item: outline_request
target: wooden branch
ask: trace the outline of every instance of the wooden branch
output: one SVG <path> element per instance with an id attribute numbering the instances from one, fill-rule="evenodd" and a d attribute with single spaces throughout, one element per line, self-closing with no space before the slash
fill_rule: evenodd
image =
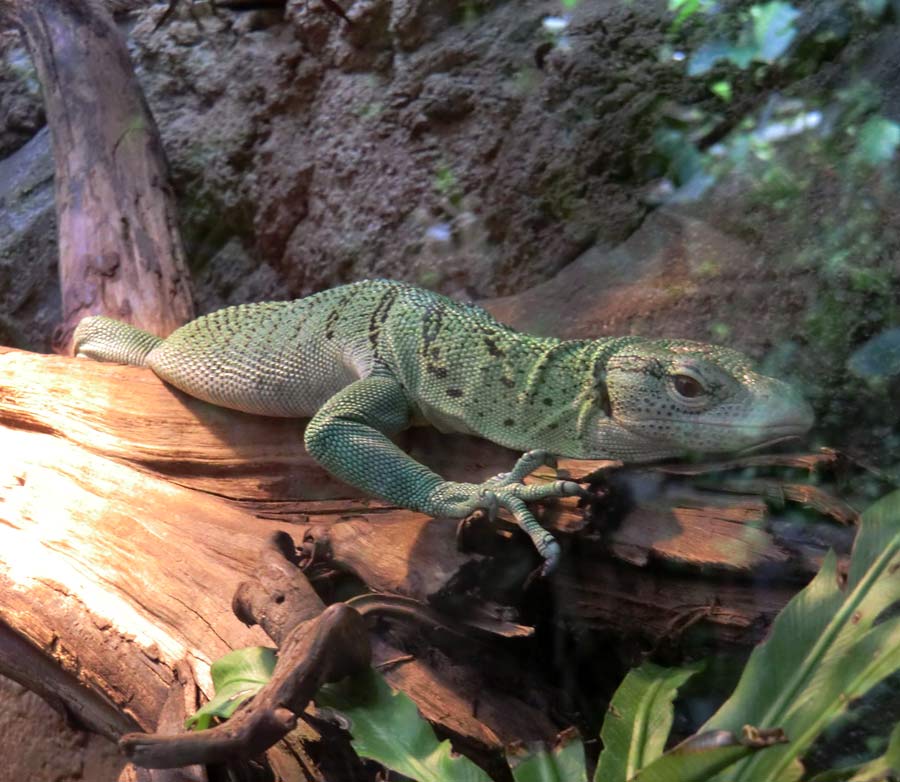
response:
<path id="1" fill-rule="evenodd" d="M 41 85 L 54 151 L 63 319 L 53 341 L 60 352 L 67 352 L 74 326 L 87 314 L 108 314 L 163 336 L 194 316 L 189 277 L 180 238 L 174 200 L 158 131 L 133 72 L 125 42 L 103 4 L 85 0 L 0 0 L 0 12 L 20 29 L 33 59 Z"/>
<path id="2" fill-rule="evenodd" d="M 0 349 L 0 623 L 0 670 L 66 705 L 81 723 L 110 737 L 154 730 L 180 666 L 210 696 L 209 663 L 234 648 L 268 643 L 260 628 L 247 628 L 231 613 L 231 595 L 256 568 L 260 552 L 274 531 L 289 533 L 323 595 L 350 576 L 360 588 L 414 598 L 460 618 L 489 627 L 504 619 L 515 636 L 516 606 L 552 589 L 561 619 L 639 637 L 649 644 L 677 643 L 691 627 L 704 633 L 709 643 L 747 646 L 759 640 L 772 617 L 818 566 L 827 544 L 796 541 L 781 533 L 778 520 L 759 497 L 700 490 L 672 468 L 622 470 L 609 463 L 562 461 L 562 474 L 592 480 L 605 494 L 592 510 L 571 499 L 538 511 L 564 543 L 563 567 L 554 578 L 523 595 L 520 585 L 537 561 L 522 535 L 501 525 L 469 542 L 484 553 L 457 550 L 457 519 L 432 519 L 367 498 L 326 475 L 302 450 L 303 422 L 258 418 L 216 408 L 172 390 L 147 370 Z M 374 661 L 446 732 L 477 752 L 491 753 L 515 737 L 550 739 L 559 726 L 547 718 L 556 697 L 552 686 L 521 667 L 527 657 L 492 648 L 487 657 L 463 642 L 407 660 L 399 638 L 374 640 Z M 476 480 L 508 468 L 516 455 L 473 438 L 441 436 L 425 430 L 409 435 L 410 451 L 451 477 Z M 852 540 L 853 528 L 824 521 L 810 527 L 845 554 Z M 500 659 L 518 685 L 507 686 L 479 668 L 476 659 Z M 809 470 L 829 470 L 829 454 L 802 457 Z M 853 509 L 841 504 L 839 514 L 852 521 Z M 522 697 L 522 680 L 530 681 L 528 703 Z"/>
<path id="3" fill-rule="evenodd" d="M 342 603 L 327 608 L 321 616 L 299 623 L 285 637 L 272 678 L 249 703 L 223 724 L 207 730 L 175 736 L 134 733 L 123 736 L 118 743 L 128 758 L 144 768 L 174 768 L 191 764 L 219 763 L 236 758 L 248 758 L 262 753 L 296 727 L 297 718 L 322 684 L 339 680 L 366 667 L 372 657 L 362 616 Z"/>
<path id="4" fill-rule="evenodd" d="M 383 504 L 353 499 L 353 492 L 330 480 L 302 454 L 302 424 L 235 415 L 229 442 L 223 411 L 173 392 L 144 370 L 0 349 L 0 606 L 0 617 L 18 646 L 0 646 L 0 670 L 66 705 L 82 724 L 115 740 L 125 731 L 154 729 L 178 665 L 186 663 L 205 695 L 210 696 L 209 663 L 232 648 L 269 643 L 259 629 L 246 629 L 231 611 L 231 596 L 256 565 L 259 552 L 274 530 L 286 531 L 300 544 L 308 530 L 328 519 L 335 525 L 364 523 L 388 534 L 375 542 L 373 571 L 384 581 L 371 586 L 425 598 L 455 576 L 452 563 L 464 564 L 470 559 L 454 550 L 456 520 L 431 520 L 405 511 L 396 517 Z M 426 714 L 445 717 L 448 684 L 432 687 L 424 663 L 412 695 Z M 497 742 L 504 731 L 466 712 L 452 715 L 458 733 Z M 274 497 L 269 512 L 250 513 L 244 506 L 261 500 L 228 501 L 224 492 L 260 498 L 268 487 Z M 426 558 L 438 539 L 453 554 L 439 569 Z M 520 719 L 548 726 L 534 708 L 518 704 Z M 309 484 L 311 492 L 336 498 L 304 503 L 293 498 Z M 418 540 L 420 557 L 408 563 L 392 549 L 414 550 Z M 274 477 L 279 466 L 295 473 L 292 479 Z M 482 688 L 482 700 L 490 705 L 492 694 Z M 59 671 L 55 677 L 47 676 L 41 665 Z"/>

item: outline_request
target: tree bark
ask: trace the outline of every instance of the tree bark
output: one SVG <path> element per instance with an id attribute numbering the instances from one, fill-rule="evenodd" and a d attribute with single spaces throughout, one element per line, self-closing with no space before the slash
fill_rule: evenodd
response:
<path id="1" fill-rule="evenodd" d="M 177 216 L 158 130 L 137 83 L 123 38 L 103 6 L 91 0 L 0 0 L 0 16 L 5 16 L 21 30 L 40 79 L 54 151 L 63 318 L 53 338 L 57 351 L 67 353 L 75 325 L 87 314 L 106 314 L 164 336 L 194 316 L 190 282 L 178 229 Z"/>
<path id="2" fill-rule="evenodd" d="M 270 643 L 259 628 L 246 628 L 231 612 L 234 589 L 254 571 L 260 553 L 274 530 L 288 532 L 311 564 L 306 571 L 326 596 L 348 578 L 368 589 L 411 597 L 506 636 L 519 636 L 516 609 L 535 612 L 530 597 L 551 594 L 559 614 L 547 620 L 625 634 L 651 646 L 677 644 L 694 629 L 710 643 L 745 648 L 761 639 L 772 617 L 817 568 L 828 544 L 847 553 L 854 530 L 822 520 L 800 545 L 780 533 L 778 519 L 758 496 L 701 491 L 677 474 L 679 468 L 618 470 L 608 463 L 562 461 L 560 471 L 577 478 L 593 473 L 607 487 L 589 526 L 575 498 L 542 509 L 542 519 L 564 542 L 563 568 L 552 580 L 522 593 L 521 582 L 537 562 L 526 540 L 474 524 L 464 539 L 497 558 L 457 550 L 457 520 L 433 519 L 366 497 L 329 476 L 302 451 L 303 422 L 255 417 L 217 408 L 172 390 L 146 369 L 102 364 L 0 349 L 0 670 L 65 707 L 80 723 L 109 737 L 156 728 L 180 667 L 210 696 L 209 664 L 232 648 Z M 478 638 L 437 651 L 430 642 L 408 657 L 403 647 L 410 639 L 402 632 L 374 642 L 374 658 L 391 682 L 416 700 L 424 714 L 476 755 L 492 756 L 512 739 L 550 739 L 561 725 L 548 718 L 558 694 L 512 640 L 494 642 L 486 654 Z M 508 468 L 516 454 L 472 438 L 448 437 L 424 430 L 410 434 L 408 449 L 454 479 L 476 480 Z M 805 492 L 797 495 L 840 521 L 852 521 L 856 513 L 844 504 Z M 828 453 L 781 460 L 811 470 L 827 470 L 836 457 Z M 634 498 L 616 514 L 609 504 L 630 490 Z"/>

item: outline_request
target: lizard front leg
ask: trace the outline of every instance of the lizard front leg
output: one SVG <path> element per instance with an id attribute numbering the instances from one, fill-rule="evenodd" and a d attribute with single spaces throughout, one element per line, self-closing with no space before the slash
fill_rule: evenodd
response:
<path id="1" fill-rule="evenodd" d="M 446 481 L 397 447 L 388 437 L 408 426 L 412 410 L 410 402 L 399 383 L 390 375 L 374 375 L 353 383 L 334 395 L 314 416 L 306 429 L 305 444 L 310 454 L 331 473 L 354 486 L 401 506 L 436 516 L 463 518 L 480 507 L 494 513 L 498 507 L 505 507 L 514 515 L 517 524 L 529 535 L 544 560 L 543 573 L 550 573 L 559 559 L 559 545 L 550 533 L 541 527 L 526 506 L 526 501 L 579 494 L 583 491 L 575 482 L 557 481 L 544 485 L 525 486 L 520 480 L 546 459 L 545 455 L 531 452 L 522 457 L 512 471 L 479 484 Z"/>

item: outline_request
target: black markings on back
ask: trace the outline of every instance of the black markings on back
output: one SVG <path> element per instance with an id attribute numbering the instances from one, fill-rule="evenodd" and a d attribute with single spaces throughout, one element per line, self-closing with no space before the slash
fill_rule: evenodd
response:
<path id="1" fill-rule="evenodd" d="M 443 320 L 446 313 L 446 307 L 444 303 L 438 300 L 430 301 L 425 310 L 423 315 L 420 351 L 425 371 L 434 376 L 441 379 L 446 378 L 449 373 L 445 363 L 441 361 L 441 348 L 439 344 L 435 344 L 440 337 L 444 322 Z"/>
<path id="2" fill-rule="evenodd" d="M 333 339 L 335 335 L 335 327 L 340 319 L 341 313 L 349 301 L 358 291 L 357 286 L 352 286 L 350 291 L 341 296 L 334 307 L 325 318 L 324 329 L 325 338 L 329 340 Z"/>
<path id="3" fill-rule="evenodd" d="M 459 398 L 463 396 L 463 391 L 458 388 L 447 388 L 447 395 L 453 398 Z"/>
<path id="4" fill-rule="evenodd" d="M 612 408 L 611 401 L 609 396 L 605 370 L 601 363 L 597 362 L 594 367 L 594 384 L 593 389 L 596 402 L 607 417 L 612 417 Z"/>
<path id="5" fill-rule="evenodd" d="M 331 310 L 326 318 L 324 326 L 325 328 L 324 334 L 326 339 L 331 340 L 334 336 L 334 328 L 340 317 L 340 311 L 338 307 Z"/>
<path id="6" fill-rule="evenodd" d="M 504 351 L 498 347 L 496 338 L 492 336 L 486 336 L 483 340 L 487 348 L 490 355 L 494 357 L 501 357 L 505 355 Z"/>
<path id="7" fill-rule="evenodd" d="M 443 324 L 443 320 L 445 313 L 445 305 L 438 300 L 430 301 L 425 310 L 423 315 L 422 346 L 421 348 L 423 356 L 427 356 L 434 343 L 441 331 Z"/>
<path id="8" fill-rule="evenodd" d="M 503 425 L 507 427 L 511 427 L 515 425 L 515 421 L 511 418 L 508 418 L 503 421 Z"/>
<path id="9" fill-rule="evenodd" d="M 597 400 L 598 404 L 606 416 L 612 418 L 612 406 L 608 391 L 606 384 L 602 384 L 602 386 L 597 389 Z"/>
<path id="10" fill-rule="evenodd" d="M 379 336 L 381 329 L 387 318 L 399 294 L 399 289 L 392 286 L 386 289 L 384 293 L 379 299 L 372 312 L 369 324 L 369 340 L 373 348 L 373 354 L 376 359 L 379 358 Z"/>

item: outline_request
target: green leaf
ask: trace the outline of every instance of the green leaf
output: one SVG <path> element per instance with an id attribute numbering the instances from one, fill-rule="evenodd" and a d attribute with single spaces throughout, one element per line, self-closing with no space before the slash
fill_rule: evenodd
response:
<path id="1" fill-rule="evenodd" d="M 489 775 L 465 757 L 452 755 L 449 741 L 438 742 L 429 723 L 420 716 L 414 702 L 405 695 L 392 690 L 380 675 L 372 669 L 339 683 L 321 688 L 315 699 L 317 706 L 331 708 L 341 712 L 349 720 L 353 747 L 360 756 L 374 760 L 399 773 L 421 782 L 490 782 Z"/>
<path id="2" fill-rule="evenodd" d="M 716 95 L 726 103 L 731 101 L 732 97 L 732 87 L 729 81 L 724 80 L 720 80 L 711 85 L 710 89 L 712 93 Z"/>
<path id="3" fill-rule="evenodd" d="M 743 741 L 734 734 L 727 731 L 712 731 L 694 736 L 663 755 L 631 778 L 632 782 L 706 782 L 719 772 L 728 768 L 751 753 L 765 747 Z"/>
<path id="4" fill-rule="evenodd" d="M 796 34 L 793 23 L 800 16 L 800 12 L 795 9 L 788 3 L 776 1 L 754 6 L 750 9 L 752 23 L 753 39 L 755 51 L 753 59 L 768 63 L 772 63 L 787 50 Z"/>
<path id="5" fill-rule="evenodd" d="M 860 130 L 856 147 L 853 154 L 854 158 L 870 165 L 876 166 L 892 159 L 900 141 L 900 125 L 883 117 L 875 116 L 866 121 Z"/>
<path id="6" fill-rule="evenodd" d="M 703 728 L 737 732 L 745 723 L 765 728 L 783 728 L 790 742 L 744 760 L 725 777 L 731 782 L 780 782 L 797 779 L 802 772 L 798 761 L 817 736 L 855 698 L 900 667 L 900 617 L 874 625 L 876 619 L 887 608 L 900 599 L 900 580 L 896 572 L 900 565 L 900 492 L 894 492 L 865 511 L 854 547 L 846 589 L 839 589 L 834 555 L 829 553 L 817 577 L 788 603 L 773 623 L 768 641 L 755 648 L 734 693 Z"/>
<path id="7" fill-rule="evenodd" d="M 513 777 L 516 782 L 588 782 L 583 744 L 575 731 L 571 730 L 561 734 L 559 743 L 550 751 L 543 749 L 529 751 L 522 755 L 507 754 Z"/>
<path id="8" fill-rule="evenodd" d="M 210 672 L 216 695 L 185 722 L 186 728 L 200 730 L 210 728 L 213 718 L 228 719 L 242 703 L 257 693 L 271 678 L 276 662 L 276 650 L 265 647 L 252 647 L 233 651 L 214 662 L 211 667 Z"/>
<path id="9" fill-rule="evenodd" d="M 673 702 L 680 687 L 699 670 L 699 666 L 670 669 L 663 668 L 650 663 L 645 663 L 638 668 L 630 671 L 614 694 L 601 730 L 603 746 L 594 780 L 598 782 L 625 782 L 662 754 L 673 720 Z"/>
<path id="10" fill-rule="evenodd" d="M 668 10 L 676 14 L 672 27 L 673 31 L 677 31 L 688 19 L 699 11 L 707 13 L 715 9 L 717 4 L 714 0 L 669 0 L 668 5 Z"/>

